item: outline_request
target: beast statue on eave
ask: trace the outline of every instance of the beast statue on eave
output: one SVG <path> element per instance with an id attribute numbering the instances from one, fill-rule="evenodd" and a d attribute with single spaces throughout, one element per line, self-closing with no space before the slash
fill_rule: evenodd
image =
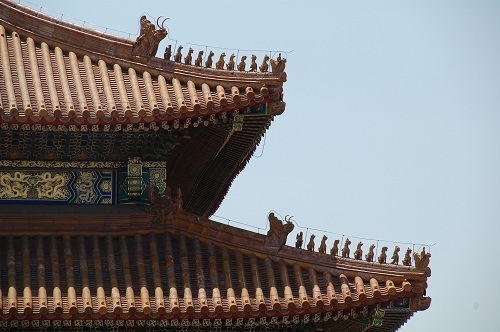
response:
<path id="1" fill-rule="evenodd" d="M 291 221 L 291 216 L 287 220 L 287 215 L 285 218 L 285 223 L 274 215 L 274 213 L 270 213 L 268 217 L 269 221 L 270 228 L 267 234 L 267 238 L 265 240 L 265 245 L 272 247 L 276 247 L 280 248 L 286 244 L 287 237 L 290 232 L 294 229 L 294 225 Z"/>
<path id="2" fill-rule="evenodd" d="M 164 19 L 160 26 L 159 22 L 158 22 L 161 17 L 158 18 L 156 23 L 158 28 L 159 29 L 155 29 L 155 25 L 148 20 L 144 14 L 140 19 L 140 34 L 137 38 L 133 46 L 132 51 L 132 55 L 136 56 L 149 58 L 155 56 L 157 52 L 160 41 L 166 37 L 168 33 L 166 29 L 163 25 L 168 18 Z"/>

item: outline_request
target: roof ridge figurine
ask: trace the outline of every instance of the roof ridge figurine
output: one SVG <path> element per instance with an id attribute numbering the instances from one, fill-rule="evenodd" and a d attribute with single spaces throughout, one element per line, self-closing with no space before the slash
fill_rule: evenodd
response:
<path id="1" fill-rule="evenodd" d="M 159 43 L 166 37 L 168 33 L 166 29 L 163 25 L 168 18 L 165 18 L 160 25 L 159 22 L 160 17 L 158 17 L 156 24 L 159 29 L 155 29 L 155 25 L 148 20 L 144 14 L 140 19 L 140 33 L 135 42 L 132 49 L 132 55 L 149 58 L 155 56 L 158 49 Z"/>

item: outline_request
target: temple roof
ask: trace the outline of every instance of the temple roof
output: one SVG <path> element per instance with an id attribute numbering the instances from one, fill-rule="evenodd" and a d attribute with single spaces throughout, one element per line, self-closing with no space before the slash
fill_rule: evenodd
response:
<path id="1" fill-rule="evenodd" d="M 214 69 L 185 64 L 153 57 L 146 58 L 133 55 L 134 41 L 115 37 L 51 18 L 45 15 L 9 1 L 0 5 L 0 26 L 1 81 L 2 101 L 0 108 L 2 119 L 8 123 L 93 124 L 162 122 L 168 120 L 194 118 L 242 108 L 257 104 L 280 100 L 282 83 L 285 79 L 285 73 L 259 72 Z"/>
<path id="2" fill-rule="evenodd" d="M 53 175 L 60 171 L 106 170 L 114 176 L 132 160 L 166 169 L 166 189 L 162 195 L 154 185 L 147 189 L 149 205 L 81 206 L 30 205 L 29 209 L 3 203 L 0 222 L 0 327 L 17 327 L 18 320 L 35 329 L 39 321 L 55 324 L 64 320 L 67 327 L 102 322 L 123 330 L 124 323 L 157 326 L 184 326 L 243 330 L 270 326 L 284 330 L 289 326 L 307 331 L 311 329 L 326 330 L 332 327 L 347 331 L 395 331 L 415 312 L 426 309 L 431 303 L 426 295 L 429 255 L 413 256 L 426 262 L 400 265 L 340 256 L 332 249 L 331 254 L 286 245 L 287 235 L 294 229 L 291 222 L 270 217 L 270 231 L 264 235 L 218 223 L 208 218 L 218 207 L 234 179 L 249 160 L 273 119 L 284 111 L 283 88 L 286 77 L 283 59 L 263 59 L 262 69 L 241 67 L 217 64 L 215 69 L 207 61 L 192 63 L 187 54 L 164 59 L 155 57 L 154 33 L 164 34 L 163 27 L 141 18 L 141 34 L 135 41 L 117 37 L 55 19 L 10 1 L 0 0 L 0 165 L 5 171 L 30 174 L 50 169 Z M 17 185 L 15 179 L 9 182 L 10 190 Z"/>
<path id="3" fill-rule="evenodd" d="M 129 158 L 139 157 L 144 160 L 166 160 L 168 186 L 182 189 L 186 210 L 199 215 L 210 215 L 217 209 L 235 177 L 245 166 L 274 117 L 284 111 L 285 104 L 282 100 L 282 87 L 285 80 L 284 61 L 277 70 L 276 60 L 271 59 L 271 71 L 248 68 L 214 69 L 205 62 L 203 66 L 185 64 L 187 60 L 179 62 L 138 54 L 134 49 L 142 35 L 136 41 L 117 37 L 62 21 L 10 1 L 0 1 L 0 160 L 13 162 L 30 161 L 68 162 L 72 161 L 101 162 L 125 162 Z"/>
<path id="4" fill-rule="evenodd" d="M 59 213 L 55 216 L 51 207 L 41 207 L 37 213 L 11 210 L 0 219 L 1 308 L 0 319 L 48 319 L 57 320 L 114 319 L 188 321 L 221 320 L 235 324 L 239 319 L 246 324 L 250 318 L 272 326 L 271 317 L 280 317 L 274 324 L 295 320 L 294 324 L 305 326 L 313 324 L 318 328 L 322 324 L 349 327 L 371 327 L 365 331 L 394 331 L 416 311 L 427 309 L 430 300 L 424 297 L 430 270 L 426 267 L 403 266 L 350 259 L 284 246 L 277 246 L 269 240 L 269 236 L 253 233 L 202 218 L 193 222 L 194 216 L 179 210 L 166 224 L 151 224 L 150 215 L 136 206 L 105 207 L 58 209 Z M 135 231 L 128 230 L 127 224 L 135 224 Z M 379 324 L 373 319 L 382 313 Z"/>

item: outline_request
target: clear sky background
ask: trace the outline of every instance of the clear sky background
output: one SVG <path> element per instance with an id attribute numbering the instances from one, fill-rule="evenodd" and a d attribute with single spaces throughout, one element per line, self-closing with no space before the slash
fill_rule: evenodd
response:
<path id="1" fill-rule="evenodd" d="M 284 114 L 277 117 L 246 168 L 235 181 L 216 215 L 254 227 L 267 228 L 267 214 L 272 210 L 282 216 L 291 215 L 304 232 L 321 237 L 324 233 L 310 228 L 328 231 L 328 247 L 343 234 L 350 237 L 354 245 L 361 237 L 401 242 L 402 252 L 408 247 L 420 250 L 420 243 L 433 244 L 427 295 L 433 298 L 428 311 L 416 313 L 401 330 L 405 332 L 436 331 L 492 331 L 498 328 L 498 297 L 500 221 L 500 1 L 475 0 L 285 1 L 115 1 L 22 0 L 22 4 L 73 22 L 116 34 L 135 39 L 139 29 L 138 18 L 147 12 L 152 20 L 159 16 L 171 17 L 167 24 L 171 38 L 196 51 L 205 49 L 188 43 L 237 49 L 294 51 L 286 55 L 288 80 L 284 87 L 287 106 Z M 363 239 L 365 252 L 373 241 Z M 166 40 L 160 48 L 161 55 L 166 44 L 176 42 Z M 217 56 L 223 50 L 210 47 Z M 391 251 L 395 244 L 387 242 Z"/>

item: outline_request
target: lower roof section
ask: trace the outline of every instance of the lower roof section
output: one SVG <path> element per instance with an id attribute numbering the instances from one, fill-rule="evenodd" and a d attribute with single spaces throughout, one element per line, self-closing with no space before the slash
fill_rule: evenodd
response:
<path id="1" fill-rule="evenodd" d="M 57 207 L 58 213 L 48 206 L 44 206 L 35 214 L 29 210 L 4 212 L 0 215 L 0 322 L 32 324 L 66 324 L 70 327 L 80 324 L 121 324 L 155 324 L 159 327 L 203 326 L 208 329 L 221 325 L 226 330 L 236 325 L 240 331 L 253 326 L 294 326 L 305 330 L 340 325 L 350 332 L 369 327 L 366 331 L 394 331 L 415 311 L 427 309 L 431 301 L 424 296 L 428 273 L 426 269 L 356 261 L 284 246 L 279 248 L 270 246 L 265 235 L 250 232 L 177 211 L 166 223 L 152 224 L 149 214 L 135 206 L 82 208 Z"/>

